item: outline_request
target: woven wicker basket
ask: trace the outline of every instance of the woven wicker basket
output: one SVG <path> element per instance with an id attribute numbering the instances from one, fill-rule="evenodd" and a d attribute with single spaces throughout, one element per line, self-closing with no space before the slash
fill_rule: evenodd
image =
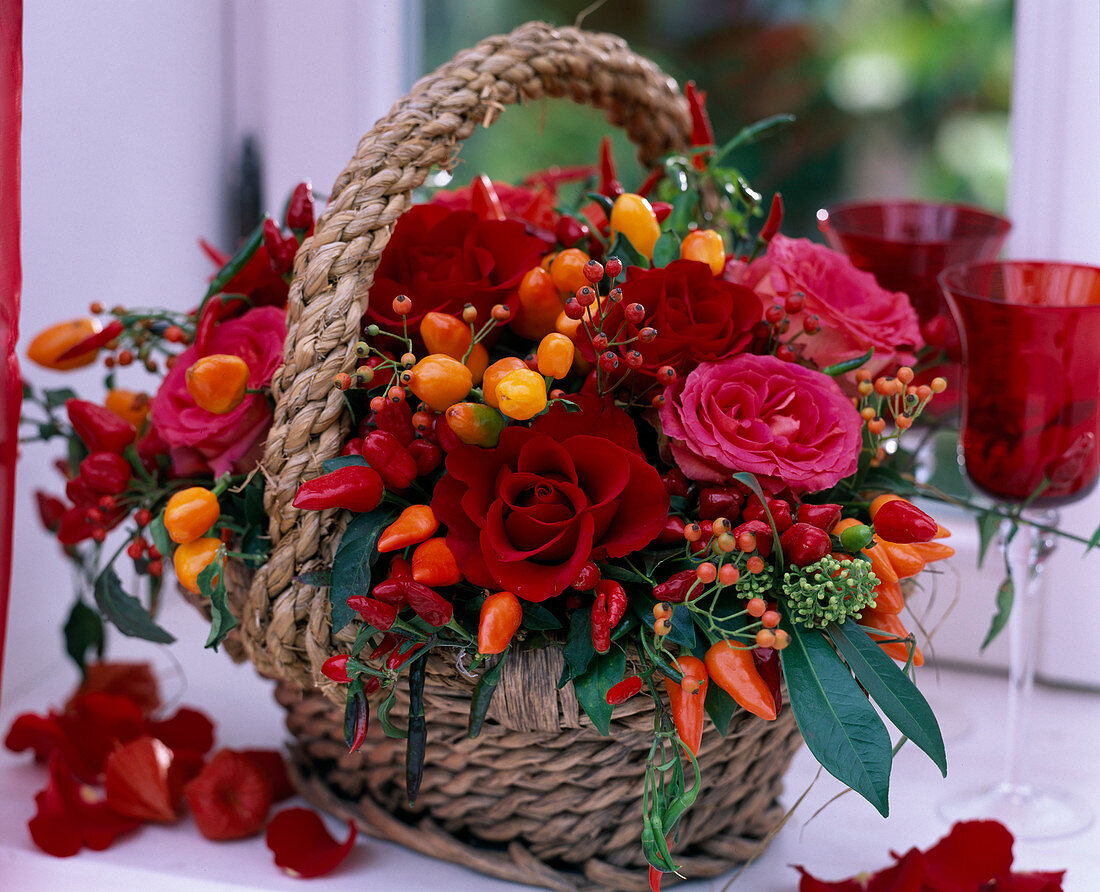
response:
<path id="1" fill-rule="evenodd" d="M 556 690 L 563 659 L 559 648 L 517 652 L 508 663 L 485 728 L 476 742 L 465 738 L 472 683 L 440 658 L 430 658 L 425 696 L 429 733 L 427 764 L 415 814 L 409 814 L 404 789 L 404 742 L 386 739 L 375 726 L 360 753 L 349 755 L 342 740 L 342 691 L 320 675 L 322 662 L 351 645 L 353 629 L 332 635 L 327 591 L 293 582 L 297 574 L 329 565 L 348 518 L 342 511 L 300 512 L 290 504 L 300 483 L 320 474 L 322 460 L 337 455 L 350 428 L 342 396 L 331 387 L 335 373 L 353 371 L 362 313 L 375 269 L 397 219 L 411 205 L 411 193 L 433 169 L 453 166 L 460 144 L 479 125 L 489 126 L 508 105 L 552 95 L 595 106 L 627 131 L 645 165 L 687 144 L 690 122 L 687 106 L 674 81 L 612 36 L 532 22 L 507 35 L 487 39 L 424 78 L 367 134 L 333 188 L 331 202 L 295 260 L 284 365 L 274 378 L 275 416 L 263 463 L 273 553 L 256 575 L 242 609 L 241 641 L 260 672 L 283 681 L 279 696 L 298 744 L 295 763 L 306 796 L 330 811 L 352 817 L 368 832 L 499 877 L 561 889 L 643 889 L 646 877 L 639 842 L 643 764 L 651 743 L 652 716 L 642 699 L 616 710 L 611 737 L 601 737 L 578 708 L 571 686 Z M 683 823 L 675 851 L 689 876 L 713 875 L 748 857 L 782 814 L 776 802 L 782 776 L 799 741 L 789 710 L 774 724 L 739 715 L 726 740 L 708 726 L 700 753 L 706 788 Z"/>

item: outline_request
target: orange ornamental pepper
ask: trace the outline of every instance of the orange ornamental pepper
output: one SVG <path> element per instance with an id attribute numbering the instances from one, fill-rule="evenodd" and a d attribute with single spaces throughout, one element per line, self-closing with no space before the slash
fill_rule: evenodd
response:
<path id="1" fill-rule="evenodd" d="M 756 669 L 752 647 L 739 646 L 727 641 L 720 641 L 709 648 L 705 655 L 705 666 L 710 679 L 735 700 L 742 708 L 767 721 L 774 721 L 777 717 L 774 694 Z"/>
<path id="2" fill-rule="evenodd" d="M 411 562 L 413 580 L 428 586 L 439 587 L 457 584 L 463 577 L 456 560 L 443 537 L 434 537 L 426 540 L 416 547 Z"/>
<path id="3" fill-rule="evenodd" d="M 702 660 L 691 656 L 681 656 L 675 662 L 675 666 L 683 674 L 683 682 L 679 684 L 666 677 L 665 684 L 675 725 L 681 740 L 693 755 L 697 755 L 701 742 L 703 728 L 704 710 L 708 680 L 707 670 Z"/>
<path id="4" fill-rule="evenodd" d="M 95 362 L 99 348 L 94 348 L 86 352 L 66 360 L 58 359 L 73 347 L 100 331 L 101 326 L 97 319 L 89 318 L 81 318 L 58 323 L 43 330 L 34 337 L 27 348 L 27 357 L 36 364 L 45 368 L 62 371 L 83 367 Z"/>
<path id="5" fill-rule="evenodd" d="M 956 551 L 950 546 L 934 541 L 923 543 L 912 543 L 908 547 L 918 554 L 926 563 L 930 563 L 952 557 Z"/>
<path id="6" fill-rule="evenodd" d="M 465 398 L 473 386 L 473 378 L 470 370 L 458 360 L 441 353 L 433 353 L 419 361 L 412 369 L 412 376 L 408 386 L 411 391 L 432 409 L 441 412 Z"/>
<path id="7" fill-rule="evenodd" d="M 199 407 L 214 414 L 225 414 L 237 408 L 245 398 L 249 375 L 249 367 L 239 356 L 224 354 L 212 354 L 199 359 L 186 371 L 186 385 L 189 393 Z"/>
<path id="8" fill-rule="evenodd" d="M 475 344 L 465 362 L 465 366 L 470 372 L 474 386 L 481 384 L 485 372 L 489 364 L 489 359 L 487 349 L 481 344 Z"/>
<path id="9" fill-rule="evenodd" d="M 898 582 L 890 583 L 883 581 L 874 588 L 875 602 L 875 610 L 895 615 L 901 612 L 905 604 L 903 592 Z"/>
<path id="10" fill-rule="evenodd" d="M 570 248 L 560 252 L 553 257 L 548 270 L 554 285 L 560 294 L 573 295 L 579 289 L 589 284 L 584 272 L 584 269 L 590 258 L 586 253 L 576 248 Z"/>
<path id="11" fill-rule="evenodd" d="M 539 375 L 561 379 L 568 375 L 572 367 L 575 353 L 574 342 L 564 334 L 553 332 L 542 338 L 537 349 L 537 362 Z"/>
<path id="12" fill-rule="evenodd" d="M 509 323 L 513 331 L 532 341 L 536 341 L 548 333 L 554 331 L 556 321 L 563 308 L 557 289 L 549 272 L 540 267 L 534 267 L 526 273 L 519 284 L 517 293 L 519 306 Z"/>
<path id="13" fill-rule="evenodd" d="M 483 377 L 482 385 L 483 397 L 486 404 L 494 408 L 499 408 L 499 403 L 496 394 L 496 388 L 501 379 L 511 371 L 528 368 L 525 362 L 517 357 L 506 357 L 495 362 L 487 368 Z"/>
<path id="14" fill-rule="evenodd" d="M 207 537 L 182 544 L 176 549 L 173 560 L 175 571 L 179 583 L 186 589 L 195 594 L 199 594 L 198 576 L 217 558 L 219 550 L 223 544 L 219 538 Z"/>
<path id="15" fill-rule="evenodd" d="M 723 272 L 725 265 L 725 248 L 721 235 L 716 231 L 711 229 L 691 231 L 681 242 L 680 251 L 681 259 L 700 261 L 707 264 L 716 276 Z"/>
<path id="16" fill-rule="evenodd" d="M 610 215 L 610 229 L 612 238 L 619 232 L 629 241 L 633 248 L 648 259 L 652 258 L 653 249 L 660 234 L 660 227 L 653 209 L 649 201 L 641 196 L 631 193 L 624 193 L 615 200 Z"/>
<path id="17" fill-rule="evenodd" d="M 524 368 L 509 372 L 500 380 L 496 387 L 496 397 L 500 412 L 513 419 L 522 421 L 530 419 L 544 410 L 547 404 L 546 383 L 541 375 L 534 371 Z"/>
<path id="18" fill-rule="evenodd" d="M 880 648 L 889 656 L 899 662 L 906 662 L 909 657 L 909 649 L 903 641 L 883 641 L 884 638 L 905 638 L 909 636 L 909 632 L 904 626 L 898 616 L 875 608 L 869 608 L 862 611 L 862 617 L 859 621 L 860 625 L 875 629 L 885 634 L 869 633 L 872 640 L 879 642 Z M 924 659 L 919 647 L 915 647 L 913 657 L 914 667 L 923 665 Z"/>
<path id="19" fill-rule="evenodd" d="M 428 504 L 409 505 L 396 520 L 383 531 L 376 546 L 378 552 L 382 553 L 399 550 L 411 545 L 422 543 L 433 535 L 439 527 L 439 522 Z"/>
<path id="20" fill-rule="evenodd" d="M 420 323 L 420 337 L 430 354 L 443 354 L 458 360 L 462 359 L 471 346 L 472 340 L 471 326 L 456 316 L 433 311 L 425 314 Z"/>
<path id="21" fill-rule="evenodd" d="M 492 448 L 497 445 L 500 435 L 507 423 L 503 415 L 495 409 L 480 403 L 465 402 L 457 403 L 446 410 L 445 417 L 449 427 L 464 444 L 478 446 L 484 448 Z"/>
<path id="22" fill-rule="evenodd" d="M 898 577 L 885 552 L 878 542 L 873 547 L 863 548 L 862 553 L 870 560 L 873 571 L 881 582 L 898 583 Z M 855 518 L 843 518 L 830 531 L 831 535 L 838 536 L 845 530 L 857 526 L 863 526 Z"/>
<path id="23" fill-rule="evenodd" d="M 133 426 L 137 431 L 141 431 L 149 414 L 151 407 L 151 402 L 148 394 L 122 389 L 109 390 L 104 404 L 106 408 Z"/>
<path id="24" fill-rule="evenodd" d="M 519 600 L 511 591 L 501 591 L 489 596 L 483 604 L 480 613 L 478 633 L 478 652 L 483 655 L 499 654 L 508 646 L 522 622 L 522 607 Z"/>
<path id="25" fill-rule="evenodd" d="M 170 498 L 165 509 L 163 519 L 164 525 L 172 540 L 180 544 L 192 542 L 203 536 L 216 522 L 221 513 L 218 499 L 211 490 L 201 487 L 192 487 L 176 493 Z"/>
<path id="26" fill-rule="evenodd" d="M 909 578 L 917 575 L 924 567 L 927 562 L 909 545 L 879 540 L 877 547 L 883 551 L 899 579 Z"/>

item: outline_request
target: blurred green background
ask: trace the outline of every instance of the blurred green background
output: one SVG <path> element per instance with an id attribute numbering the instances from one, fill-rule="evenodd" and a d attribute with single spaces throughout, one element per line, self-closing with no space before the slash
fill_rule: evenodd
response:
<path id="1" fill-rule="evenodd" d="M 839 200 L 866 197 L 917 197 L 968 202 L 1003 211 L 1008 170 L 1008 110 L 1012 63 L 1012 2 L 1003 0 L 611 0 L 585 18 L 584 28 L 617 32 L 682 83 L 692 78 L 705 90 L 718 144 L 732 137 L 744 124 L 784 111 L 797 115 L 796 123 L 775 137 L 746 150 L 739 165 L 759 192 L 782 191 L 788 211 L 783 231 L 793 236 L 815 233 L 814 214 L 819 207 Z M 600 114 L 560 100 L 508 111 L 489 131 L 481 130 L 464 146 L 455 180 L 461 184 L 482 170 L 510 182 L 544 166 L 594 163 L 599 139 L 608 129 Z M 424 65 L 428 71 L 485 36 L 506 31 L 531 18 L 569 25 L 588 4 L 577 0 L 424 0 Z M 616 133 L 616 157 L 627 189 L 642 179 L 627 139 Z"/>

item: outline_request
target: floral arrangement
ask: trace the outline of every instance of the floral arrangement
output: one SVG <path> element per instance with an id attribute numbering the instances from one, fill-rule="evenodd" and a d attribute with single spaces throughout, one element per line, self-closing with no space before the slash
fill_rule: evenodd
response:
<path id="1" fill-rule="evenodd" d="M 733 166 L 738 148 L 784 123 L 767 120 L 716 148 L 700 93 L 688 85 L 695 129 L 691 152 L 672 157 L 633 193 L 620 185 L 606 140 L 597 168 L 536 173 L 519 187 L 477 178 L 470 187 L 428 195 L 399 218 L 373 278 L 354 370 L 335 377 L 355 424 L 343 453 L 297 491 L 295 508 L 354 512 L 330 567 L 310 570 L 300 580 L 329 589 L 333 631 L 356 624 L 354 645 L 324 664 L 329 680 L 346 686 L 346 742 L 353 751 L 363 743 L 372 711 L 388 735 L 408 737 L 408 795 L 414 802 L 426 755 L 425 662 L 434 650 L 458 652 L 461 670 L 476 676 L 468 733 L 478 736 L 512 650 L 562 645 L 564 674 L 593 727 L 608 735 L 615 707 L 638 695 L 653 699 L 653 742 L 646 768 L 642 844 L 655 884 L 677 866 L 670 849 L 680 819 L 700 791 L 706 766 L 697 759 L 706 716 L 723 735 L 738 709 L 774 722 L 788 699 L 806 743 L 824 767 L 886 814 L 893 747 L 877 709 L 946 773 L 944 746 L 935 718 L 909 676 L 924 658 L 901 618 L 912 577 L 953 551 L 940 541 L 949 532 L 903 497 L 914 490 L 898 470 L 898 442 L 945 383 L 915 385 L 912 365 L 923 345 L 912 306 L 827 248 L 781 235 L 782 199 L 766 204 Z M 68 649 L 79 661 L 102 641 L 104 617 L 126 634 L 171 641 L 154 619 L 164 564 L 170 553 L 179 583 L 210 605 L 214 648 L 237 624 L 225 592 L 225 560 L 264 561 L 262 475 L 253 472 L 272 413 L 264 391 L 281 357 L 288 276 L 294 251 L 314 225 L 310 191 L 303 183 L 292 196 L 283 228 L 266 219 L 232 258 L 213 254 L 222 266 L 197 311 L 187 314 L 115 308 L 111 323 L 67 323 L 31 346 L 43 364 L 89 363 L 106 346 L 109 394 L 103 407 L 64 391 L 28 392 L 44 413 L 35 434 L 67 438 L 66 499 L 40 496 L 43 520 L 84 568 L 97 609 L 79 601 L 67 625 Z M 154 370 L 163 351 L 166 374 L 153 398 L 114 389 L 113 369 L 139 360 Z M 145 603 L 125 592 L 112 565 L 124 550 L 151 588 Z M 406 674 L 411 704 L 407 728 L 390 721 L 399 678 Z M 104 560 L 100 547 L 111 528 L 133 523 L 116 554 Z"/>

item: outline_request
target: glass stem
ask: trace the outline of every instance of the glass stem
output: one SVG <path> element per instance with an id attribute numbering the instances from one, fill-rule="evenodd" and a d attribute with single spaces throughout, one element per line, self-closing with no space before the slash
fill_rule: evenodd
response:
<path id="1" fill-rule="evenodd" d="M 1000 529 L 1001 545 L 1015 594 L 1009 622 L 1009 694 L 1007 716 L 1006 750 L 1003 783 L 1008 788 L 1021 789 L 1019 762 L 1023 734 L 1027 731 L 1035 674 L 1035 646 L 1038 630 L 1038 606 L 1040 602 L 1041 576 L 1043 565 L 1055 548 L 1055 540 L 1051 533 L 1035 528 L 1034 523 L 1048 528 L 1057 526 L 1058 514 L 1051 510 L 1028 509 L 1021 514 L 1024 520 L 1013 533 L 1013 521 L 1004 521 Z"/>

